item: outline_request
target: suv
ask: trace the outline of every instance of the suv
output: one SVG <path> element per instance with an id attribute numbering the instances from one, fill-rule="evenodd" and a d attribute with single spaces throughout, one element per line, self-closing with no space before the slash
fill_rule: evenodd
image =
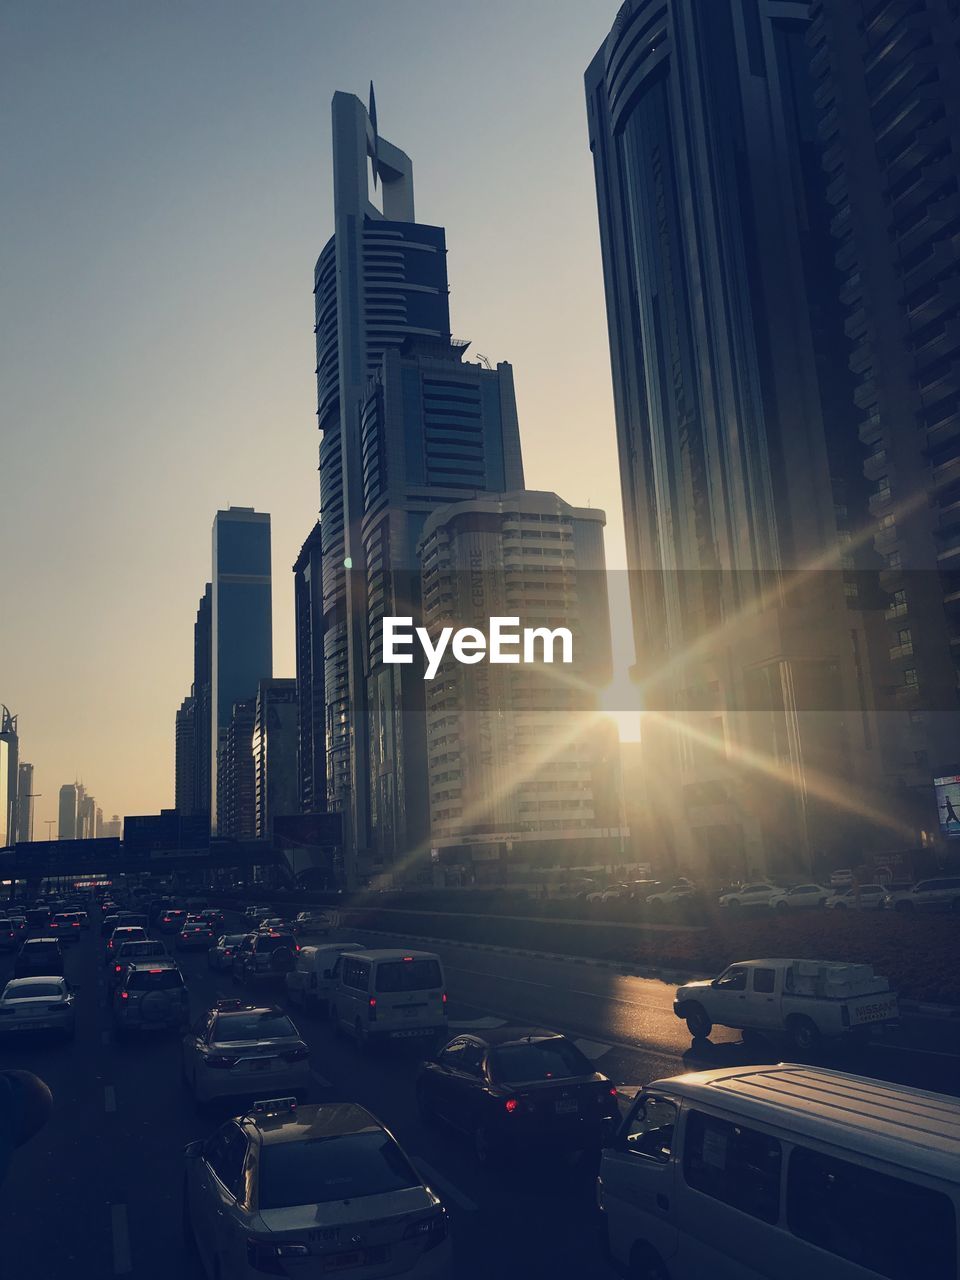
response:
<path id="1" fill-rule="evenodd" d="M 27 939 L 21 947 L 14 963 L 14 977 L 45 976 L 64 976 L 64 965 L 63 954 L 59 939 L 47 937 Z"/>
<path id="2" fill-rule="evenodd" d="M 112 1005 L 112 1013 L 117 1039 L 133 1031 L 164 1030 L 183 1030 L 189 1023 L 188 992 L 181 973 L 175 962 L 168 958 L 130 964 L 120 984 L 115 988 Z"/>
<path id="3" fill-rule="evenodd" d="M 131 964 L 170 959 L 168 952 L 162 942 L 151 940 L 136 940 L 121 943 L 117 948 L 111 962 L 107 967 L 107 982 L 110 987 L 121 985 L 124 979 L 126 970 Z"/>
<path id="4" fill-rule="evenodd" d="M 952 910 L 960 913 L 960 876 L 944 876 L 920 881 L 909 890 L 886 895 L 885 905 L 899 912 L 910 912 L 916 910 Z"/>
<path id="5" fill-rule="evenodd" d="M 300 947 L 292 933 L 271 931 L 248 935 L 239 946 L 234 955 L 232 972 L 234 980 L 246 982 L 261 978 L 282 977 L 293 970 Z"/>

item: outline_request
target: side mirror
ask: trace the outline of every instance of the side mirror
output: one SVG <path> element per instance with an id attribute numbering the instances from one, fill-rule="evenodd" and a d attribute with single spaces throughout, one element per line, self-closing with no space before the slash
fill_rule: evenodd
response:
<path id="1" fill-rule="evenodd" d="M 186 1145 L 184 1149 L 184 1156 L 189 1159 L 197 1159 L 202 1157 L 203 1153 L 204 1144 L 203 1140 L 194 1140 Z"/>

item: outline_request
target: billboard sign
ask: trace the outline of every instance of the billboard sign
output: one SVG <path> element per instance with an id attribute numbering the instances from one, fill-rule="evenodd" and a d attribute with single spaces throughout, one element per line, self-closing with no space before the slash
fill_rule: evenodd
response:
<path id="1" fill-rule="evenodd" d="M 941 834 L 948 836 L 960 835 L 960 775 L 935 777 L 934 783 L 940 830 Z"/>

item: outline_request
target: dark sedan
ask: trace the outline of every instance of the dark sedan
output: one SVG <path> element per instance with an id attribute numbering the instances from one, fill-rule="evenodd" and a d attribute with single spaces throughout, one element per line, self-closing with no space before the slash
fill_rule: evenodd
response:
<path id="1" fill-rule="evenodd" d="M 442 1120 L 470 1137 L 479 1163 L 489 1165 L 510 1152 L 535 1154 L 598 1149 L 618 1116 L 615 1086 L 598 1071 L 570 1039 L 551 1031 L 523 1028 L 502 1028 L 495 1031 L 459 1035 L 423 1066 L 416 1086 L 418 1106 L 425 1121 Z"/>

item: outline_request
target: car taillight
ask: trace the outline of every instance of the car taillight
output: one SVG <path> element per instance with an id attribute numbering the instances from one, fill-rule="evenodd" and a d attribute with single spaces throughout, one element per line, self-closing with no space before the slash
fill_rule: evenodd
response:
<path id="1" fill-rule="evenodd" d="M 446 992 L 444 991 L 441 997 L 443 1014 L 446 1016 L 448 1015 L 448 997 Z"/>
<path id="2" fill-rule="evenodd" d="M 122 970 L 123 966 L 120 964 L 116 964 L 114 967 L 114 972 L 119 974 Z"/>
<path id="3" fill-rule="evenodd" d="M 403 1240 L 418 1240 L 422 1242 L 426 1250 L 436 1246 L 446 1238 L 448 1227 L 448 1221 L 445 1209 L 441 1207 L 427 1217 L 421 1218 L 407 1226 L 403 1235 Z"/>
<path id="4" fill-rule="evenodd" d="M 247 1243 L 247 1260 L 253 1270 L 263 1273 L 284 1276 L 289 1274 L 283 1264 L 283 1259 L 307 1257 L 310 1253 L 307 1245 L 292 1243 L 268 1243 L 248 1238 Z"/>
<path id="5" fill-rule="evenodd" d="M 520 1108 L 520 1103 L 518 1099 L 512 1097 L 505 1100 L 504 1107 L 508 1114 L 515 1114 Z"/>
<path id="6" fill-rule="evenodd" d="M 370 1021 L 376 1020 L 377 1014 L 377 1002 L 376 997 L 370 996 L 368 1004 L 368 1017 Z"/>
<path id="7" fill-rule="evenodd" d="M 306 1045 L 300 1045 L 289 1050 L 282 1052 L 281 1055 L 284 1061 L 291 1062 L 301 1061 L 308 1057 L 308 1050 Z"/>
<path id="8" fill-rule="evenodd" d="M 129 993 L 124 990 L 121 994 L 121 1000 L 125 1001 L 129 999 Z"/>
<path id="9" fill-rule="evenodd" d="M 205 1062 L 207 1066 L 219 1069 L 231 1069 L 235 1064 L 237 1058 L 224 1055 L 212 1054 L 205 1057 Z"/>

